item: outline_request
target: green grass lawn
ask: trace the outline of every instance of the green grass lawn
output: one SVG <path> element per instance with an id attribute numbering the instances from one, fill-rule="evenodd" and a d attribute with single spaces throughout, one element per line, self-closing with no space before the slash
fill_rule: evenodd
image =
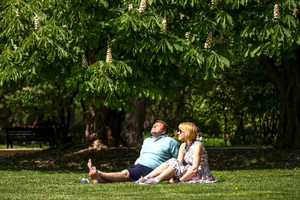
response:
<path id="1" fill-rule="evenodd" d="M 40 148 L 40 145 L 38 144 L 28 144 L 22 143 L 24 144 L 19 143 L 21 144 L 15 144 L 13 145 L 13 149 L 28 149 L 28 148 L 30 149 L 33 148 L 31 149 L 36 148 Z M 7 149 L 7 145 L 6 144 L 4 145 L 0 145 L 0 149 Z M 43 144 L 42 147 L 44 149 L 51 147 L 48 145 L 50 144 Z M 12 149 L 10 147 L 10 145 L 8 149 Z"/>
<path id="2" fill-rule="evenodd" d="M 54 171 L 20 170 L 21 171 L 0 170 L 0 189 L 1 195 L 0 199 L 88 199 L 299 199 L 300 171 L 299 167 L 292 169 L 278 169 L 219 171 L 212 171 L 213 175 L 220 181 L 212 184 L 168 184 L 167 182 L 157 185 L 137 185 L 129 182 L 123 183 L 101 184 L 94 185 L 92 184 L 82 184 L 76 183 L 82 178 L 88 178 L 87 173 L 61 173 Z"/>
<path id="3" fill-rule="evenodd" d="M 76 183 L 82 178 L 88 178 L 87 173 L 61 173 L 53 171 L 37 171 L 33 170 L 9 171 L 0 171 L 1 180 L 0 185 L 1 199 L 95 199 L 299 199 L 300 171 L 299 167 L 294 169 L 283 169 L 251 170 L 221 171 L 212 171 L 215 177 L 221 181 L 211 184 L 168 184 L 167 182 L 157 185 L 137 185 L 129 182 L 123 183 L 99 184 L 95 185 L 91 184 L 82 184 Z"/>
<path id="4" fill-rule="evenodd" d="M 165 199 L 169 200 L 176 199 L 284 199 L 300 199 L 299 191 L 300 181 L 300 150 L 286 150 L 266 149 L 247 151 L 234 152 L 225 154 L 209 154 L 209 162 L 212 173 L 219 182 L 211 184 L 168 184 L 167 182 L 157 185 L 137 185 L 130 182 L 122 183 L 100 184 L 79 184 L 78 181 L 82 178 L 88 178 L 88 170 L 86 164 L 89 158 L 93 159 L 93 164 L 99 169 L 107 172 L 112 171 L 119 171 L 133 164 L 136 159 L 139 155 L 139 149 L 135 148 L 110 148 L 92 149 L 89 143 L 72 143 L 56 148 L 50 148 L 40 151 L 34 153 L 0 157 L 0 199 L 45 199 L 84 199 L 86 200 L 93 199 Z"/>

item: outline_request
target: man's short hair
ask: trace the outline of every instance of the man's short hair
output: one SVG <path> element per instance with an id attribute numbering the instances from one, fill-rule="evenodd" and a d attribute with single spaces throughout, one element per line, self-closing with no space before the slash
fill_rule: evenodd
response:
<path id="1" fill-rule="evenodd" d="M 168 134 L 169 125 L 165 122 L 161 120 L 158 120 L 154 123 L 159 123 L 163 124 L 164 131 L 165 129 L 166 131 L 165 135 L 166 134 Z"/>

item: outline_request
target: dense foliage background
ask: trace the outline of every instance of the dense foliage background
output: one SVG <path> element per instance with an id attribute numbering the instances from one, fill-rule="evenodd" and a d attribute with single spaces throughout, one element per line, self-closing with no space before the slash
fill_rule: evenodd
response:
<path id="1" fill-rule="evenodd" d="M 46 117 L 55 116 L 56 122 L 65 127 L 64 138 L 73 124 L 84 123 L 85 130 L 82 136 L 85 140 L 98 139 L 113 146 L 123 143 L 134 145 L 141 144 L 144 121 L 152 123 L 157 119 L 166 120 L 174 130 L 181 121 L 194 121 L 207 137 L 222 137 L 225 141 L 229 140 L 233 144 L 245 144 L 256 143 L 284 148 L 300 148 L 300 133 L 299 54 L 300 35 L 298 10 L 300 2 L 293 0 L 218 0 L 214 1 L 204 0 L 168 0 L 164 1 L 156 0 L 109 1 L 101 0 L 67 0 L 62 3 L 56 0 L 33 1 L 3 0 L 0 4 L 0 92 L 1 126 L 33 124 L 37 116 L 43 113 Z"/>

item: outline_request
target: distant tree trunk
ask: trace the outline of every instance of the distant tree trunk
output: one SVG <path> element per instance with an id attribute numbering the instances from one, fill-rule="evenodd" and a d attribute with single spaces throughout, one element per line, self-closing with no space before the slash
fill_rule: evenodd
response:
<path id="1" fill-rule="evenodd" d="M 275 110 L 268 112 L 264 113 L 263 120 L 263 128 L 261 129 L 263 136 L 263 144 L 267 146 L 267 145 L 274 144 L 275 139 L 278 132 L 278 115 L 276 110 Z"/>
<path id="2" fill-rule="evenodd" d="M 60 119 L 60 132 L 62 143 L 63 144 L 65 144 L 69 142 L 68 139 L 68 128 L 66 123 L 65 110 L 64 108 L 61 108 L 59 117 Z"/>
<path id="3" fill-rule="evenodd" d="M 68 131 L 70 127 L 71 126 L 74 124 L 75 118 L 75 110 L 73 102 L 76 95 L 77 95 L 78 91 L 79 90 L 76 90 L 71 97 L 69 101 L 70 105 L 68 109 L 67 107 L 67 118 L 66 127 Z"/>
<path id="4" fill-rule="evenodd" d="M 26 120 L 26 125 L 28 126 L 32 126 L 33 125 L 35 121 L 37 116 L 38 116 L 38 112 L 37 114 L 36 110 L 33 110 L 33 113 L 29 114 L 29 115 Z"/>
<path id="5" fill-rule="evenodd" d="M 227 137 L 226 137 L 228 130 L 227 126 L 228 120 L 226 113 L 225 107 L 223 105 L 223 110 L 222 108 L 224 119 L 224 142 L 226 147 L 227 145 Z"/>
<path id="6" fill-rule="evenodd" d="M 278 111 L 274 109 L 272 115 L 271 131 L 271 137 L 270 139 L 273 144 L 274 142 L 276 137 L 278 133 L 279 121 L 279 117 L 280 117 L 278 113 L 279 113 Z"/>
<path id="7" fill-rule="evenodd" d="M 233 144 L 245 144 L 246 142 L 245 134 L 244 129 L 244 124 L 243 126 L 244 120 L 244 111 L 240 111 L 240 115 L 237 120 L 238 124 L 237 125 L 237 130 L 235 132 L 235 136 L 233 142 L 232 140 Z"/>
<path id="8" fill-rule="evenodd" d="M 244 146 L 246 143 L 245 133 L 244 128 L 245 130 L 243 123 L 244 125 L 244 111 L 241 111 L 241 119 L 240 117 L 241 122 L 240 120 L 241 128 L 242 139 Z"/>
<path id="9" fill-rule="evenodd" d="M 283 61 L 280 72 L 272 59 L 268 57 L 264 57 L 264 61 L 266 69 L 268 73 L 276 88 L 278 89 L 280 97 L 280 117 L 279 128 L 275 147 L 282 149 L 286 149 L 290 148 L 295 149 L 300 149 L 300 92 L 300 56 L 299 52 L 300 48 L 297 49 L 298 60 L 287 60 Z"/>
<path id="10" fill-rule="evenodd" d="M 242 126 L 240 120 L 238 120 L 237 129 L 235 132 L 235 135 L 233 143 L 234 141 L 234 144 L 241 144 L 240 139 L 240 130 Z"/>
<path id="11" fill-rule="evenodd" d="M 71 127 L 75 124 L 75 107 L 73 104 L 70 108 L 69 113 L 70 111 L 70 119 L 68 127 L 70 128 Z"/>
<path id="12" fill-rule="evenodd" d="M 267 146 L 271 144 L 272 142 L 271 136 L 272 134 L 272 117 L 268 116 L 270 115 L 269 112 L 265 112 L 267 113 L 264 113 L 263 118 L 263 123 L 262 127 L 263 126 L 262 130 L 263 140 L 263 144 Z"/>
<path id="13" fill-rule="evenodd" d="M 146 107 L 146 99 L 143 95 L 141 99 L 142 100 L 130 100 L 131 103 L 136 106 L 136 111 L 129 113 L 128 112 L 125 114 L 125 118 L 122 125 L 122 131 L 121 135 L 122 137 L 129 146 L 141 146 L 143 141 L 143 136 L 142 136 L 144 121 L 145 121 Z"/>
<path id="14" fill-rule="evenodd" d="M 179 114 L 180 116 L 180 112 L 183 107 L 185 98 L 186 98 L 186 95 L 183 91 L 183 94 L 181 95 L 179 100 L 178 103 L 175 114 L 175 118 L 179 119 L 180 118 Z"/>
<path id="15" fill-rule="evenodd" d="M 100 106 L 100 108 L 96 108 L 91 106 L 85 113 L 85 121 L 86 127 L 84 140 L 86 141 L 99 139 L 101 143 L 103 143 L 111 147 L 116 146 L 117 146 L 119 141 L 120 141 L 120 125 L 122 121 L 123 117 L 123 112 L 118 113 L 117 111 L 109 109 L 104 106 Z"/>

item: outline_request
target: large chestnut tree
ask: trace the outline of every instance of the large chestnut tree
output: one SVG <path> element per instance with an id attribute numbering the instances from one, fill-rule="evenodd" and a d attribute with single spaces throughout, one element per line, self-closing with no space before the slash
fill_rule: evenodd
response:
<path id="1" fill-rule="evenodd" d="M 170 101 L 180 95 L 178 88 L 189 84 L 189 78 L 196 76 L 204 78 L 212 78 L 225 67 L 230 67 L 230 62 L 238 56 L 262 60 L 265 68 L 280 93 L 281 111 L 280 129 L 276 145 L 281 148 L 300 148 L 300 127 L 299 108 L 300 102 L 299 85 L 299 23 L 298 10 L 300 3 L 296 0 L 165 0 L 133 0 L 129 1 L 81 0 L 67 0 L 62 3 L 58 0 L 28 1 L 2 0 L 1 4 L 0 19 L 0 44 L 2 44 L 0 63 L 0 83 L 3 88 L 12 82 L 22 81 L 22 86 L 39 80 L 53 82 L 57 74 L 61 84 L 76 93 L 75 101 L 82 102 L 86 109 L 86 138 L 117 138 L 121 132 L 123 138 L 133 145 L 141 142 L 142 123 L 144 119 L 145 105 L 145 98 L 159 100 L 166 98 Z"/>

